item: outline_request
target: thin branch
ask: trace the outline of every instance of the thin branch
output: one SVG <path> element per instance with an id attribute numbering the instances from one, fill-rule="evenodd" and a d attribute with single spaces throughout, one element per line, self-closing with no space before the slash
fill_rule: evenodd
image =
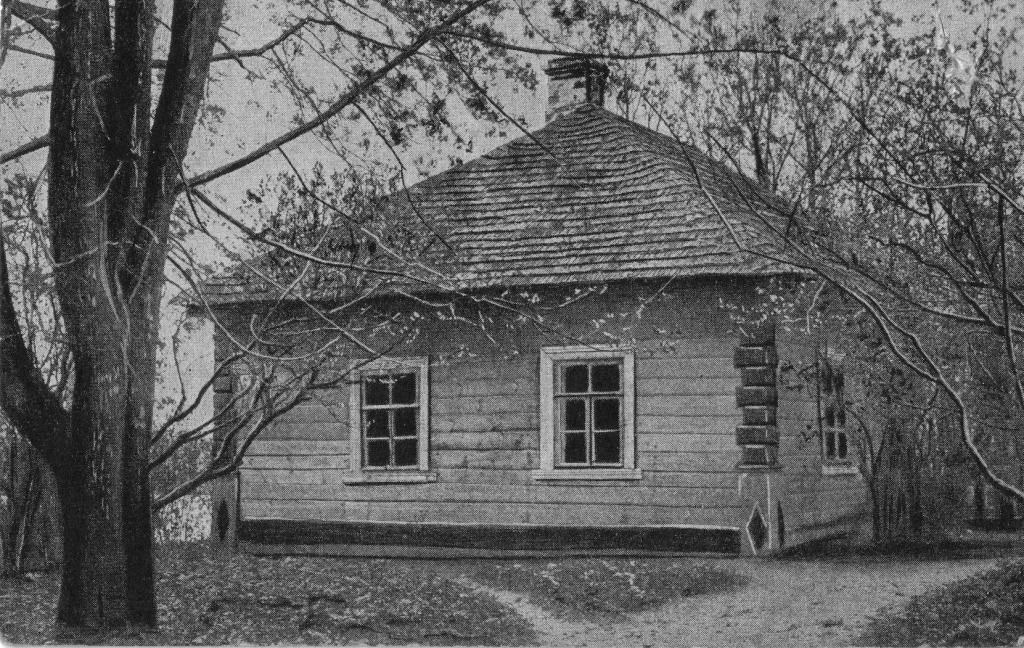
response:
<path id="1" fill-rule="evenodd" d="M 204 184 L 241 169 L 273 152 L 282 146 L 320 127 L 349 106 L 368 89 L 385 77 L 393 70 L 416 55 L 424 47 L 440 35 L 447 29 L 492 0 L 475 0 L 437 25 L 424 31 L 407 46 L 402 53 L 397 55 L 355 84 L 325 110 L 314 118 L 260 146 L 251 152 L 228 163 L 197 175 L 188 180 L 186 185 L 194 187 Z M 180 185 L 179 191 L 186 187 Z"/>
<path id="2" fill-rule="evenodd" d="M 0 165 L 17 159 L 29 153 L 48 147 L 50 143 L 50 136 L 47 134 L 34 139 L 16 148 L 4 153 L 0 154 Z"/>

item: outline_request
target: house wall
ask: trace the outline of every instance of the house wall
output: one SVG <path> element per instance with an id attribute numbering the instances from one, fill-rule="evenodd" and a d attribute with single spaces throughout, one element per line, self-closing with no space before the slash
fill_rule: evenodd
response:
<path id="1" fill-rule="evenodd" d="M 737 530 L 744 552 L 752 551 L 744 530 L 756 501 L 774 530 L 771 489 L 763 474 L 738 471 L 737 427 L 744 422 L 736 388 L 742 384 L 735 354 L 742 339 L 723 304 L 745 304 L 753 297 L 752 283 L 707 280 L 661 286 L 642 283 L 621 284 L 546 315 L 544 331 L 533 327 L 492 328 L 487 336 L 461 323 L 427 322 L 416 339 L 395 349 L 389 356 L 430 356 L 430 468 L 437 473 L 435 482 L 408 484 L 345 483 L 350 470 L 348 385 L 319 391 L 313 400 L 282 416 L 249 450 L 239 481 L 238 501 L 242 519 L 305 520 L 387 523 L 455 523 L 479 525 L 596 525 L 724 527 Z M 635 347 L 636 461 L 643 477 L 635 481 L 536 481 L 531 472 L 539 468 L 539 350 L 548 345 L 581 343 L 617 343 Z M 824 483 L 808 477 L 786 495 L 786 509 L 822 505 L 824 499 L 813 491 Z M 816 512 L 794 513 L 795 533 L 806 534 L 800 526 L 822 517 Z M 249 316 L 238 312 L 223 316 L 241 331 Z M 783 445 L 790 459 L 793 434 L 785 431 Z M 803 411 L 794 410 L 786 415 L 789 427 Z M 549 329 L 562 329 L 573 341 L 552 334 Z"/>
<path id="2" fill-rule="evenodd" d="M 868 502 L 867 488 L 856 464 L 857 453 L 851 432 L 848 463 L 830 465 L 822 461 L 821 437 L 818 428 L 818 396 L 813 372 L 816 350 L 815 341 L 799 332 L 780 329 L 775 335 L 779 359 L 778 410 L 777 414 L 780 431 L 779 460 L 783 470 L 776 488 L 776 516 L 779 507 L 783 510 L 786 544 L 791 545 L 840 534 L 858 531 L 867 520 Z"/>

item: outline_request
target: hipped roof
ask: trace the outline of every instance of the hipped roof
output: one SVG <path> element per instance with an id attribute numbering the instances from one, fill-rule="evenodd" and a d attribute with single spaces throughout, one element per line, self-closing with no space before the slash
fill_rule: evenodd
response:
<path id="1" fill-rule="evenodd" d="M 796 268 L 776 261 L 781 248 L 766 223 L 782 228 L 787 211 L 784 202 L 752 181 L 688 145 L 589 104 L 579 105 L 531 134 L 513 140 L 476 159 L 429 178 L 386 199 L 380 209 L 425 243 L 406 270 L 411 278 L 398 281 L 411 290 L 433 287 L 472 290 L 503 287 L 598 283 L 630 279 L 687 278 L 706 276 L 765 276 L 794 273 Z M 219 304 L 276 299 L 281 292 L 241 266 L 203 286 L 209 302 Z M 353 272 L 320 268 L 319 280 L 303 289 L 307 299 L 326 299 L 344 293 L 344 284 L 352 281 Z M 378 262 L 393 266 L 394 260 L 377 252 Z"/>

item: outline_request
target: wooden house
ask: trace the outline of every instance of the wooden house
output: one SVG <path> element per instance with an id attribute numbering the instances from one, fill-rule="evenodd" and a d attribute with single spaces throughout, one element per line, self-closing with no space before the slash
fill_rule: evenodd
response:
<path id="1" fill-rule="evenodd" d="M 252 445 L 237 478 L 225 480 L 215 488 L 215 541 L 257 552 L 417 555 L 706 551 L 756 554 L 851 530 L 864 513 L 865 492 L 837 405 L 844 387 L 839 372 L 821 384 L 790 369 L 815 358 L 815 341 L 765 325 L 738 325 L 733 313 L 796 275 L 795 269 L 757 251 L 773 245 L 760 223 L 779 214 L 780 201 L 699 151 L 601 108 L 607 69 L 591 60 L 558 59 L 549 66 L 549 121 L 544 127 L 395 195 L 391 201 L 444 237 L 447 275 L 464 295 L 534 294 L 557 305 L 539 321 L 527 319 L 487 332 L 439 319 L 423 319 L 417 335 L 369 362 L 355 349 L 348 380 L 278 418 Z M 277 298 L 250 283 L 226 278 L 206 285 L 207 299 L 228 331 L 241 336 L 251 315 Z M 378 309 L 404 312 L 427 301 L 405 293 L 378 297 Z M 220 382 L 216 398 L 228 403 L 241 377 Z M 219 330 L 214 339 L 218 358 L 231 352 L 230 336 Z"/>

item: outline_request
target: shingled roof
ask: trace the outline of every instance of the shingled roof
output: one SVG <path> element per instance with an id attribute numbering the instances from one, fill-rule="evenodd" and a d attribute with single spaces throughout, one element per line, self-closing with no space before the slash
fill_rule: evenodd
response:
<path id="1" fill-rule="evenodd" d="M 513 140 L 476 159 L 432 177 L 386 199 L 384 207 L 394 216 L 444 239 L 445 245 L 430 245 L 418 259 L 445 277 L 444 283 L 462 291 L 507 286 L 595 283 L 629 279 L 686 278 L 705 276 L 767 276 L 793 272 L 795 268 L 771 261 L 764 255 L 741 250 L 739 245 L 777 257 L 777 247 L 763 222 L 783 218 L 785 205 L 750 179 L 732 171 L 696 149 L 586 102 L 567 112 L 534 133 Z M 215 304 L 276 298 L 277 292 L 237 270 L 205 285 L 209 300 Z M 316 292 L 326 295 L 322 281 Z"/>

